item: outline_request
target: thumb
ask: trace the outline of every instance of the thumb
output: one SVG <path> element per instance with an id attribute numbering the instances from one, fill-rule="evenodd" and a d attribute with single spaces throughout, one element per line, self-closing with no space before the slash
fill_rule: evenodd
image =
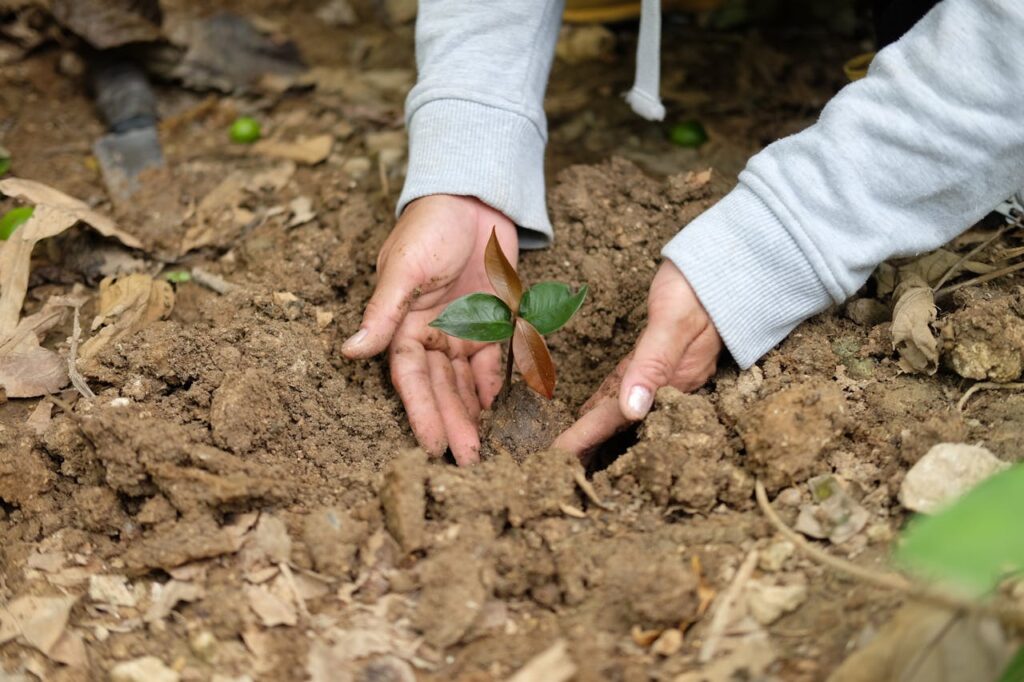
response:
<path id="1" fill-rule="evenodd" d="M 410 269 L 394 266 L 383 269 L 379 282 L 364 311 L 362 322 L 358 331 L 345 341 L 341 348 L 343 355 L 350 359 L 368 358 L 381 352 L 387 348 L 408 311 L 418 284 L 410 273 Z"/>
<path id="2" fill-rule="evenodd" d="M 641 335 L 632 358 L 624 372 L 619 395 L 619 408 L 627 419 L 638 420 L 644 419 L 652 406 L 655 392 L 660 388 L 670 384 L 687 349 L 707 324 L 695 297 L 685 295 L 690 291 L 681 273 L 672 264 L 664 264 L 653 282 L 649 296 L 647 326 Z M 684 286 L 680 292 L 680 280 Z"/>

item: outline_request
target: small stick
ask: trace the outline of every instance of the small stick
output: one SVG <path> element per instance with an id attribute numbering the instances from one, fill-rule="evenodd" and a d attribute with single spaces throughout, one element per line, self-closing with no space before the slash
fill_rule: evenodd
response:
<path id="1" fill-rule="evenodd" d="M 960 399 L 957 404 L 958 411 L 962 412 L 968 400 L 978 391 L 992 389 L 1024 390 L 1024 382 L 1001 383 L 991 382 L 978 382 L 971 386 Z"/>
<path id="2" fill-rule="evenodd" d="M 698 661 L 704 663 L 709 662 L 714 655 L 729 623 L 735 604 L 739 599 L 746 584 L 751 577 L 759 557 L 758 549 L 751 549 L 737 571 L 732 581 L 716 606 L 709 628 L 708 635 L 702 646 L 698 656 Z"/>
<path id="3" fill-rule="evenodd" d="M 209 272 L 199 267 L 194 267 L 191 272 L 192 278 L 196 283 L 222 295 L 227 294 L 237 288 L 237 285 L 230 283 L 218 275 Z"/>
<path id="4" fill-rule="evenodd" d="M 776 530 L 811 558 L 835 570 L 874 586 L 899 592 L 910 598 L 955 611 L 991 616 L 1008 625 L 1018 628 L 1024 627 L 1024 610 L 997 604 L 990 604 L 963 598 L 912 583 L 901 575 L 880 572 L 865 568 L 846 560 L 832 556 L 809 542 L 802 536 L 784 523 L 769 503 L 764 485 L 759 481 L 755 481 L 755 494 L 759 507 Z"/>
<path id="5" fill-rule="evenodd" d="M 293 596 L 301 615 L 307 620 L 310 618 L 310 614 L 306 606 L 305 601 L 301 594 L 295 581 L 294 576 L 288 564 L 281 561 L 278 565 L 280 571 Z"/>
<path id="6" fill-rule="evenodd" d="M 949 268 L 932 288 L 933 292 L 941 289 L 943 284 L 945 284 L 950 278 L 959 273 L 961 267 L 969 260 L 985 249 L 1003 235 L 1008 227 L 1008 225 L 1000 228 L 989 238 L 964 255 Z"/>
<path id="7" fill-rule="evenodd" d="M 1024 269 L 1024 261 L 1011 265 L 991 272 L 947 287 L 939 290 L 934 293 L 937 298 L 947 295 L 963 287 L 980 284 L 987 282 L 1018 271 Z"/>
<path id="8" fill-rule="evenodd" d="M 77 356 L 81 333 L 80 318 L 80 313 L 81 303 L 73 306 L 73 332 L 70 341 L 70 347 L 68 357 L 68 374 L 72 384 L 77 391 L 86 399 L 94 399 L 96 396 L 89 386 L 84 378 L 79 372 L 77 368 Z"/>
<path id="9" fill-rule="evenodd" d="M 508 343 L 508 347 L 505 377 L 504 384 L 500 393 L 501 400 L 507 399 L 511 391 L 511 385 L 513 373 L 514 361 L 513 343 L 511 337 Z"/>

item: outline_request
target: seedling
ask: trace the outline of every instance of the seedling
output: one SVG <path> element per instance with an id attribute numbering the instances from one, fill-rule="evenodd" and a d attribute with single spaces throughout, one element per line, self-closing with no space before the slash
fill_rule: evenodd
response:
<path id="1" fill-rule="evenodd" d="M 526 383 L 531 389 L 549 399 L 553 397 L 556 380 L 556 370 L 544 338 L 566 324 L 580 308 L 587 294 L 587 286 L 583 285 L 575 294 L 565 283 L 543 281 L 524 291 L 520 278 L 503 252 L 493 229 L 484 254 L 485 268 L 488 278 L 497 295 L 481 292 L 469 294 L 452 302 L 430 325 L 458 338 L 480 342 L 498 342 L 512 339 L 508 349 L 505 386 L 507 391 L 512 378 L 513 364 L 518 368 Z"/>

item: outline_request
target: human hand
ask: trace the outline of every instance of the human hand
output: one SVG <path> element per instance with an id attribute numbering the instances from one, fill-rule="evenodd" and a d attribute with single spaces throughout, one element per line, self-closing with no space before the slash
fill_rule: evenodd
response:
<path id="1" fill-rule="evenodd" d="M 648 295 L 648 320 L 635 348 L 606 379 L 596 393 L 582 408 L 580 418 L 554 441 L 553 447 L 570 451 L 585 458 L 598 446 L 631 422 L 643 419 L 651 409 L 655 392 L 663 386 L 672 386 L 687 393 L 702 386 L 715 372 L 722 341 L 709 316 L 681 271 L 669 261 L 664 261 L 655 276 Z"/>
<path id="2" fill-rule="evenodd" d="M 514 267 L 518 254 L 518 236 L 512 220 L 473 197 L 432 194 L 409 203 L 381 250 L 377 260 L 378 284 L 365 310 L 360 330 L 345 342 L 341 352 L 350 359 L 368 358 L 388 348 L 391 379 L 404 405 L 417 440 L 430 455 L 441 456 L 449 446 L 458 465 L 476 462 L 479 457 L 478 419 L 481 409 L 489 408 L 502 385 L 501 346 L 460 340 L 428 326 L 451 301 L 470 293 L 493 290 L 485 272 L 483 254 L 493 226 L 502 247 Z"/>

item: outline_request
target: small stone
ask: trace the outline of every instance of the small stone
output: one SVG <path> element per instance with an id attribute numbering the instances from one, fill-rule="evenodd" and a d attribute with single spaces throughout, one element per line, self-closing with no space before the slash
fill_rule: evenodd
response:
<path id="1" fill-rule="evenodd" d="M 875 299 L 869 298 L 860 298 L 847 303 L 845 309 L 845 313 L 848 318 L 859 325 L 870 327 L 889 321 L 891 318 L 891 312 L 888 306 Z"/>
<path id="2" fill-rule="evenodd" d="M 358 22 L 358 17 L 349 0 L 329 0 L 316 11 L 316 17 L 328 25 L 334 27 L 352 26 Z"/>
<path id="3" fill-rule="evenodd" d="M 908 471 L 900 488 L 899 499 L 902 505 L 909 510 L 927 514 L 935 513 L 987 478 L 1008 468 L 1009 464 L 997 458 L 987 448 L 961 443 L 941 443 L 934 446 Z"/>
<path id="4" fill-rule="evenodd" d="M 673 655 L 679 651 L 683 643 L 683 636 L 681 631 L 677 628 L 670 628 L 661 633 L 651 646 L 651 652 L 664 657 L 668 657 Z"/>
<path id="5" fill-rule="evenodd" d="M 287 291 L 281 291 L 272 293 L 273 302 L 284 312 L 286 318 L 290 320 L 295 320 L 301 315 L 302 309 L 302 301 L 292 293 Z"/>
<path id="6" fill-rule="evenodd" d="M 316 323 L 318 331 L 322 331 L 328 327 L 333 322 L 334 316 L 330 311 L 317 310 L 315 314 Z"/>
<path id="7" fill-rule="evenodd" d="M 218 644 L 216 637 L 208 630 L 201 630 L 192 634 L 189 639 L 189 645 L 192 651 L 198 658 L 207 663 L 212 663 L 215 657 Z"/>
<path id="8" fill-rule="evenodd" d="M 868 526 L 866 530 L 867 540 L 873 544 L 882 544 L 890 542 L 894 538 L 894 533 L 888 524 L 882 523 L 876 523 Z"/>
<path id="9" fill-rule="evenodd" d="M 143 657 L 119 663 L 110 670 L 110 682 L 180 682 L 180 677 L 179 673 L 168 667 L 158 658 L 154 656 Z"/>
<path id="10" fill-rule="evenodd" d="M 134 607 L 137 602 L 136 597 L 129 587 L 125 575 L 92 575 L 89 581 L 89 596 L 92 601 L 100 603 L 126 607 Z"/>
<path id="11" fill-rule="evenodd" d="M 80 78 L 85 74 L 86 68 L 85 62 L 77 53 L 70 51 L 63 52 L 58 61 L 57 69 L 60 74 L 72 78 Z"/>
<path id="12" fill-rule="evenodd" d="M 794 508 L 798 507 L 803 503 L 803 496 L 800 490 L 794 487 L 781 490 L 775 499 L 775 505 Z"/>
<path id="13" fill-rule="evenodd" d="M 779 540 L 774 542 L 761 552 L 759 559 L 759 567 L 766 572 L 777 572 L 781 570 L 786 562 L 795 553 L 795 545 L 791 542 L 787 540 Z"/>
<path id="14" fill-rule="evenodd" d="M 358 181 L 366 177 L 372 168 L 372 163 L 368 157 L 353 157 L 344 161 L 341 166 L 341 170 L 354 180 Z"/>
<path id="15" fill-rule="evenodd" d="M 803 583 L 788 585 L 772 585 L 756 579 L 751 579 L 746 586 L 747 605 L 752 616 L 762 625 L 767 626 L 779 619 L 782 615 L 794 611 L 802 605 L 807 597 L 807 586 Z"/>

